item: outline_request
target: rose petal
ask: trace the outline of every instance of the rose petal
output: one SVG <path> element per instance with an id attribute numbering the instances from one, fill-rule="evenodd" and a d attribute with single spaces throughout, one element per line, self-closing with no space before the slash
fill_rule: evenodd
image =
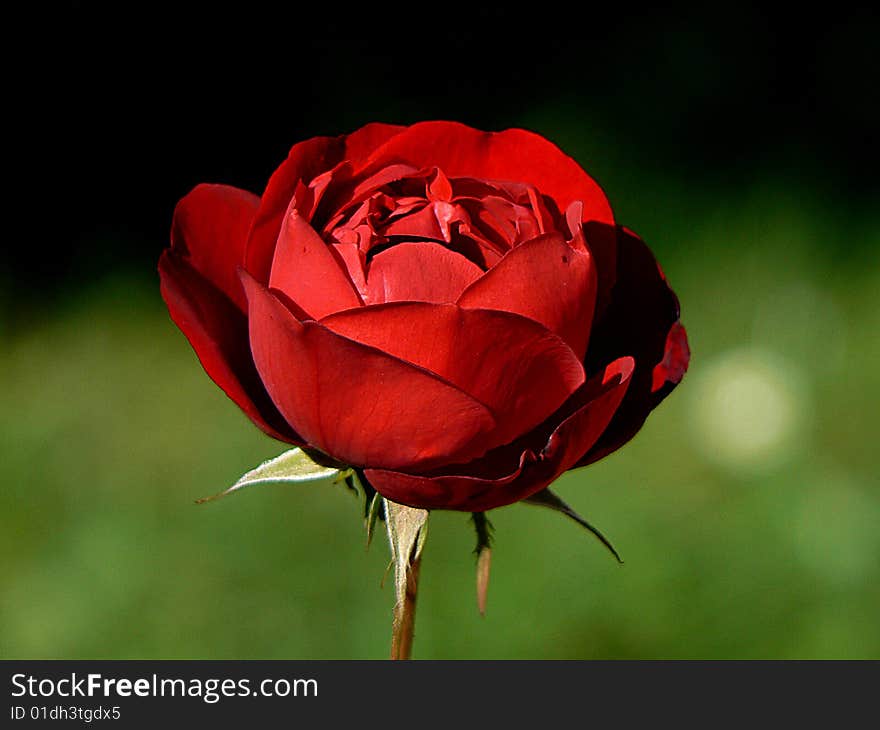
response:
<path id="1" fill-rule="evenodd" d="M 350 134 L 344 137 L 345 147 L 345 158 L 358 166 L 373 153 L 375 149 L 394 136 L 405 130 L 406 126 L 377 122 L 369 123 Z"/>
<path id="2" fill-rule="evenodd" d="M 298 184 L 291 201 L 299 212 L 308 220 L 312 221 L 317 210 L 320 206 L 328 190 L 334 183 L 339 184 L 341 180 L 347 180 L 351 174 L 352 166 L 349 161 L 344 160 L 327 171 L 320 173 L 311 180 L 308 185 Z"/>
<path id="3" fill-rule="evenodd" d="M 357 243 L 335 243 L 328 246 L 345 269 L 349 278 L 363 301 L 367 296 L 367 288 L 365 274 L 366 257 Z"/>
<path id="4" fill-rule="evenodd" d="M 579 358 L 583 358 L 589 340 L 597 286 L 596 272 L 590 253 L 569 247 L 558 233 L 537 237 L 514 248 L 481 278 L 469 286 L 457 301 L 461 307 L 495 309 L 517 313 L 535 320 L 566 341 Z"/>
<path id="5" fill-rule="evenodd" d="M 271 270 L 269 286 L 282 292 L 313 319 L 317 319 L 339 310 L 361 306 L 361 301 L 352 282 L 327 245 L 292 205 L 280 231 Z"/>
<path id="6" fill-rule="evenodd" d="M 582 235 L 592 255 L 598 274 L 598 286 L 594 318 L 597 322 L 603 315 L 611 299 L 613 288 L 617 278 L 617 234 L 614 226 L 596 222 L 590 222 L 582 225 Z"/>
<path id="7" fill-rule="evenodd" d="M 399 244 L 377 254 L 370 264 L 367 279 L 367 304 L 373 304 L 405 300 L 444 303 L 454 303 L 466 287 L 481 276 L 483 272 L 478 266 L 459 254 L 436 243 L 408 242 Z"/>
<path id="8" fill-rule="evenodd" d="M 337 204 L 348 206 L 366 199 L 380 188 L 398 180 L 409 177 L 418 176 L 420 170 L 409 165 L 390 165 L 381 169 L 373 175 L 364 180 L 360 180 L 351 190 L 346 192 L 348 196 L 344 202 L 338 199 Z"/>
<path id="9" fill-rule="evenodd" d="M 452 202 L 453 188 L 448 178 L 441 169 L 435 167 L 432 172 L 433 178 L 427 187 L 427 197 L 432 202 Z"/>
<path id="10" fill-rule="evenodd" d="M 343 311 L 321 321 L 327 328 L 341 335 L 378 349 L 436 374 L 489 407 L 495 416 L 498 428 L 492 436 L 491 447 L 507 443 L 538 425 L 552 413 L 584 382 L 585 376 L 579 359 L 564 342 L 535 322 L 508 312 L 460 308 L 454 305 L 406 302 Z"/>
<path id="11" fill-rule="evenodd" d="M 251 272 L 262 282 L 268 282 L 275 246 L 284 218 L 298 185 L 305 185 L 318 175 L 332 168 L 342 160 L 344 153 L 344 143 L 340 138 L 316 137 L 294 145 L 287 158 L 272 175 L 262 196 L 259 209 L 249 233 L 246 255 L 246 269 Z"/>
<path id="12" fill-rule="evenodd" d="M 656 393 L 669 384 L 675 385 L 680 382 L 688 368 L 690 353 L 686 332 L 681 322 L 675 322 L 669 330 L 666 341 L 663 360 L 655 366 L 652 375 L 652 393 Z"/>
<path id="13" fill-rule="evenodd" d="M 422 476 L 390 470 L 367 469 L 364 474 L 370 484 L 385 497 L 401 504 L 428 509 L 450 509 L 475 512 L 484 511 L 516 502 L 536 493 L 550 484 L 577 461 L 579 455 L 593 444 L 607 426 L 628 388 L 634 365 L 632 358 L 622 358 L 610 364 L 602 374 L 591 379 L 573 397 L 565 410 L 575 410 L 559 424 L 542 444 L 540 451 L 524 450 L 511 470 L 496 476 L 472 476 L 453 474 Z M 483 460 L 491 461 L 494 455 L 490 452 Z"/>
<path id="14" fill-rule="evenodd" d="M 285 161 L 272 175 L 263 194 L 258 212 L 251 227 L 248 238 L 246 261 L 246 268 L 262 282 L 268 281 L 274 248 L 284 217 L 298 184 L 308 183 L 318 175 L 329 170 L 344 160 L 348 160 L 355 166 L 361 166 L 368 156 L 380 145 L 405 128 L 395 125 L 373 123 L 365 126 L 350 135 L 335 138 L 327 137 L 316 137 L 294 145 Z"/>
<path id="15" fill-rule="evenodd" d="M 514 129 L 493 133 L 480 131 L 456 122 L 435 121 L 416 124 L 391 137 L 372 154 L 367 163 L 370 169 L 377 169 L 387 164 L 406 162 L 418 167 L 438 166 L 449 178 L 461 176 L 527 183 L 535 186 L 540 193 L 548 195 L 555 200 L 560 210 L 564 210 L 574 200 L 584 201 L 584 219 L 613 223 L 611 208 L 602 190 L 581 166 L 552 143 L 537 134 L 521 129 Z"/>
<path id="16" fill-rule="evenodd" d="M 585 363 L 602 362 L 626 354 L 633 356 L 636 362 L 636 371 L 626 397 L 608 429 L 590 451 L 580 460 L 579 465 L 589 464 L 616 450 L 636 434 L 650 413 L 676 385 L 686 371 L 689 358 L 685 329 L 680 325 L 678 300 L 668 285 L 649 248 L 632 232 L 619 227 L 616 232 L 617 247 L 616 256 L 617 279 L 608 308 L 595 326 Z M 656 367 L 666 361 L 669 369 L 663 368 L 664 383 L 655 382 Z"/>
<path id="17" fill-rule="evenodd" d="M 279 300 L 244 271 L 241 278 L 248 298 L 251 348 L 258 371 L 277 407 L 310 444 L 345 464 L 395 469 L 423 470 L 455 460 L 476 458 L 487 450 L 486 442 L 495 430 L 495 421 L 487 408 L 472 397 L 433 374 L 383 352 L 338 335 L 317 322 L 299 322 Z"/>
<path id="18" fill-rule="evenodd" d="M 178 202 L 174 212 L 171 234 L 171 245 L 174 252 L 186 259 L 191 266 L 231 300 L 242 312 L 246 311 L 246 303 L 237 274 L 237 268 L 243 264 L 248 232 L 261 200 L 251 193 L 231 186 L 210 184 L 200 184 Z"/>
<path id="19" fill-rule="evenodd" d="M 487 196 L 480 199 L 459 198 L 457 201 L 468 214 L 472 222 L 479 226 L 484 235 L 501 243 L 500 250 L 504 253 L 514 245 L 542 234 L 541 225 L 531 209 L 496 196 Z"/>
<path id="20" fill-rule="evenodd" d="M 421 210 L 396 218 L 381 230 L 384 237 L 426 238 L 449 243 L 452 238 L 451 225 L 456 222 L 470 222 L 464 208 L 443 202 L 436 202 L 425 205 Z"/>
<path id="21" fill-rule="evenodd" d="M 299 445 L 304 443 L 285 421 L 267 394 L 251 357 L 245 315 L 224 295 L 183 258 L 167 249 L 159 260 L 161 292 L 173 320 L 190 342 L 206 372 L 235 403 L 265 432 L 274 438 Z"/>

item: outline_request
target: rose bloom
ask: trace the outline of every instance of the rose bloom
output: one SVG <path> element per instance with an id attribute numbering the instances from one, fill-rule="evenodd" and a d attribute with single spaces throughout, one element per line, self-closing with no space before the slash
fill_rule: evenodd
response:
<path id="1" fill-rule="evenodd" d="M 591 463 L 625 444 L 684 375 L 690 355 L 677 301 L 649 249 L 635 234 L 615 224 L 606 195 L 578 164 L 541 136 L 518 128 L 490 134 L 452 122 L 426 122 L 407 127 L 372 123 L 347 136 L 314 138 L 295 145 L 259 196 L 227 185 L 200 184 L 177 204 L 169 246 L 159 261 L 161 288 L 172 318 L 187 337 L 208 374 L 265 433 L 304 448 L 319 461 L 355 467 L 385 498 L 414 507 L 481 511 L 522 500 L 543 489 L 565 471 Z"/>

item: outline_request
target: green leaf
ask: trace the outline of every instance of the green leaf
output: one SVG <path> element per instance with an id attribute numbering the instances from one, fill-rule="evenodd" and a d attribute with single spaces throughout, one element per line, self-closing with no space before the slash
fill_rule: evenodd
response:
<path id="1" fill-rule="evenodd" d="M 217 494 L 197 500 L 197 505 L 221 498 L 247 487 L 270 484 L 295 484 L 321 482 L 332 484 L 342 483 L 352 473 L 350 469 L 342 469 L 320 465 L 314 461 L 300 448 L 293 448 L 249 471 L 231 486 Z"/>

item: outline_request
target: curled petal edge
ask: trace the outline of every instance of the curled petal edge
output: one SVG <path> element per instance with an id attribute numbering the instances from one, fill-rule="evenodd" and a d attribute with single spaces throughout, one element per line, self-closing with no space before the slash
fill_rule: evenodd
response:
<path id="1" fill-rule="evenodd" d="M 364 474 L 374 488 L 386 498 L 412 507 L 480 512 L 517 502 L 542 490 L 575 464 L 580 456 L 600 437 L 626 393 L 635 365 L 632 357 L 622 357 L 609 364 L 602 373 L 589 380 L 559 412 L 568 413 L 550 434 L 539 450 L 527 447 L 522 450 L 518 465 L 508 474 L 497 477 L 480 477 L 461 474 L 419 475 L 390 470 L 366 469 Z"/>

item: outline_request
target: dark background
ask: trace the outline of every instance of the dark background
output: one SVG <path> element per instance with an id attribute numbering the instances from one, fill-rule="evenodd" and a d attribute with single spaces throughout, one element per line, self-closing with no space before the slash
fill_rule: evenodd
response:
<path id="1" fill-rule="evenodd" d="M 6 11 L 4 30 L 6 224 L 0 273 L 0 658 L 375 658 L 386 656 L 393 594 L 379 587 L 388 556 L 381 538 L 365 553 L 358 502 L 342 488 L 265 488 L 197 508 L 192 504 L 283 449 L 251 424 L 204 373 L 161 301 L 156 270 L 176 201 L 199 182 L 223 182 L 259 192 L 292 144 L 314 135 L 342 134 L 372 121 L 458 120 L 486 130 L 527 127 L 557 143 L 604 186 L 618 219 L 647 240 L 680 298 L 693 356 L 687 377 L 625 449 L 560 479 L 555 491 L 613 540 L 627 562 L 620 568 L 589 536 L 551 512 L 518 504 L 491 512 L 496 534 L 488 615 L 475 611 L 473 531 L 462 513 L 434 512 L 423 564 L 414 655 L 418 658 L 880 658 L 880 496 L 876 452 L 880 406 L 880 235 L 876 11 L 849 11 L 840 5 L 771 12 L 736 4 L 692 12 L 539 4 L 516 10 L 433 4 L 283 6 L 247 2 L 239 5 L 63 3 Z"/>
<path id="2" fill-rule="evenodd" d="M 807 184 L 842 208 L 877 204 L 879 108 L 876 13 L 842 13 L 801 5 L 796 12 L 758 10 L 737 4 L 694 12 L 658 10 L 649 13 L 534 7 L 526 14 L 515 10 L 417 4 L 328 10 L 248 3 L 230 10 L 213 4 L 141 5 L 59 3 L 9 29 L 29 39 L 10 76 L 27 101 L 15 105 L 15 119 L 24 119 L 28 221 L 59 225 L 46 241 L 9 245 L 2 262 L 14 284 L 41 282 L 41 287 L 78 286 L 113 267 L 128 266 L 140 270 L 154 262 L 166 241 L 174 203 L 201 181 L 226 182 L 257 192 L 294 142 L 319 134 L 341 134 L 374 120 L 408 123 L 426 119 L 454 119 L 492 131 L 530 120 L 536 110 L 552 108 L 552 119 L 602 140 L 593 153 L 598 163 L 680 178 L 699 188 L 741 189 L 769 170 Z"/>

